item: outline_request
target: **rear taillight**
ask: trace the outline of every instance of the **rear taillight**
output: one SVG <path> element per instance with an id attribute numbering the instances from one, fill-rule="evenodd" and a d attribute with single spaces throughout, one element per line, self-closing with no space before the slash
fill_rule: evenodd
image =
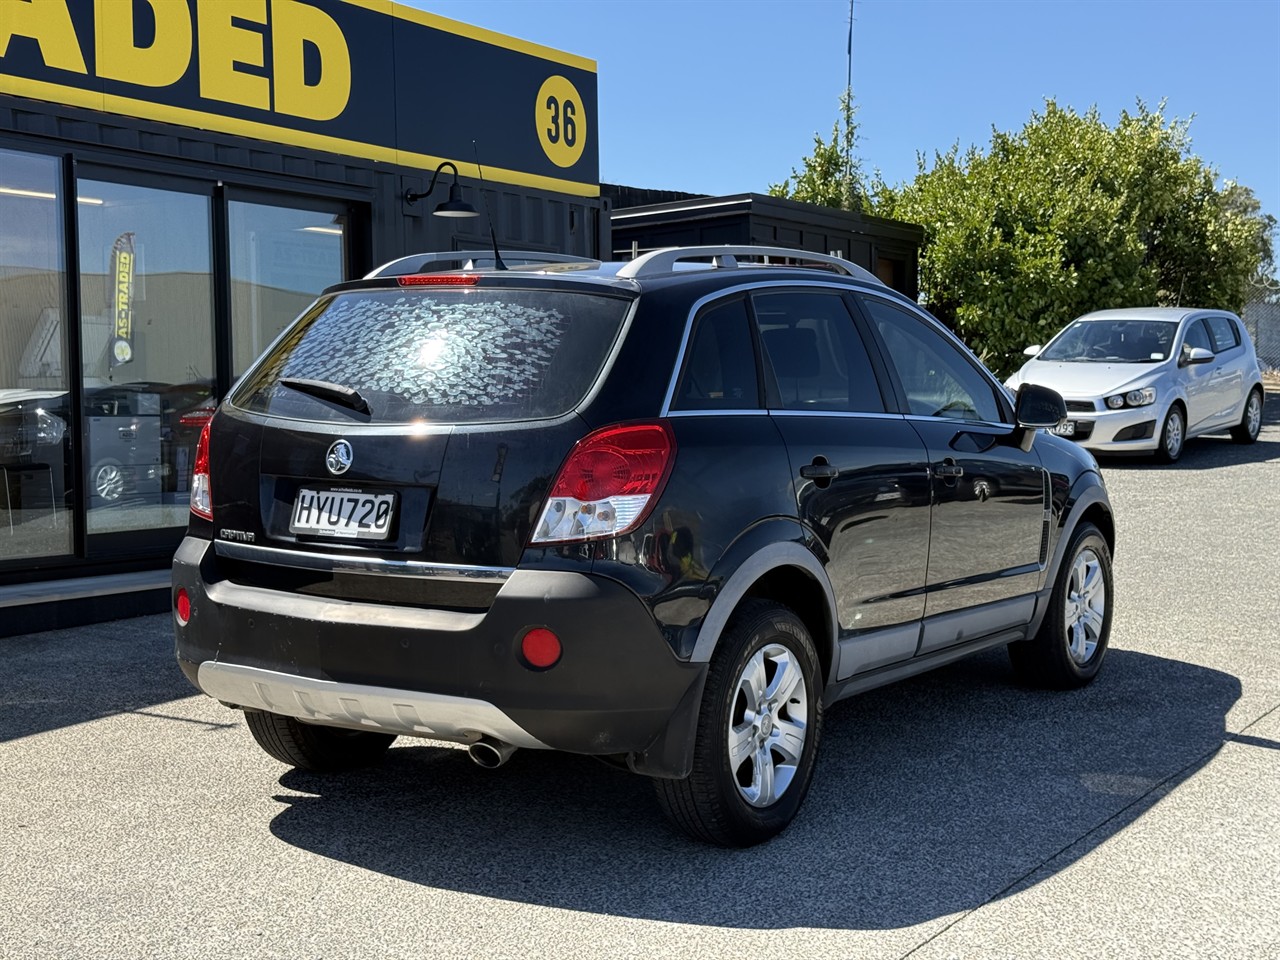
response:
<path id="1" fill-rule="evenodd" d="M 562 543 L 617 536 L 631 531 L 643 521 L 656 501 L 673 463 L 675 450 L 674 438 L 666 424 L 634 424 L 603 428 L 590 434 L 575 445 L 557 476 L 530 542 L 536 544 Z"/>
<path id="2" fill-rule="evenodd" d="M 209 439 L 210 425 L 207 421 L 201 431 L 196 449 L 195 463 L 190 496 L 190 508 L 192 513 L 207 520 L 212 520 L 211 491 L 209 471 Z"/>

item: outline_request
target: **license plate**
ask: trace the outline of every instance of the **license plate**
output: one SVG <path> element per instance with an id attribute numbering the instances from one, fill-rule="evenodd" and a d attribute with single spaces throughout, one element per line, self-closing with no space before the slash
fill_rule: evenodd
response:
<path id="1" fill-rule="evenodd" d="M 354 490 L 314 490 L 301 487 L 297 493 L 289 527 L 290 533 L 353 539 L 383 540 L 387 538 L 394 514 L 395 494 L 372 494 Z"/>
<path id="2" fill-rule="evenodd" d="M 1067 437 L 1074 436 L 1076 429 L 1076 425 L 1075 421 L 1069 420 L 1064 420 L 1056 426 L 1051 428 L 1051 432 L 1057 435 Z"/>

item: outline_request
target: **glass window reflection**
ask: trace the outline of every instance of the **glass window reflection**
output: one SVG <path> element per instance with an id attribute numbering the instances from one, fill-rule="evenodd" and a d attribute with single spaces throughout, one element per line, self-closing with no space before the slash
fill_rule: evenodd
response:
<path id="1" fill-rule="evenodd" d="M 0 339 L 0 563 L 17 559 L 68 554 L 72 548 L 73 512 L 67 509 L 73 493 L 69 473 L 71 459 L 66 361 L 64 232 L 59 160 L 0 149 L 0 329 L 4 334 Z"/>
<path id="2" fill-rule="evenodd" d="M 98 202 L 78 204 L 80 231 L 82 373 L 84 394 L 84 442 L 88 504 L 87 529 L 90 534 L 177 527 L 187 523 L 191 461 L 196 440 L 212 406 L 214 321 L 209 197 L 87 179 L 79 184 L 79 193 Z"/>
<path id="3" fill-rule="evenodd" d="M 232 298 L 232 335 L 233 377 L 238 377 L 272 343 L 276 336 L 302 312 L 326 286 L 344 280 L 345 217 L 329 212 L 288 208 L 233 200 L 228 204 Z"/>

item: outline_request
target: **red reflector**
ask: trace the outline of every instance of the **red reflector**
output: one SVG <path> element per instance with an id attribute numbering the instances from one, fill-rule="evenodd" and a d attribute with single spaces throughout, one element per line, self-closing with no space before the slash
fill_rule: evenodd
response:
<path id="1" fill-rule="evenodd" d="M 596 501 L 616 496 L 653 495 L 665 479 L 674 445 L 668 429 L 662 424 L 641 424 L 610 427 L 596 431 L 578 442 L 560 472 L 550 497 L 572 497 L 581 501 Z"/>
<path id="2" fill-rule="evenodd" d="M 175 608 L 178 619 L 181 624 L 185 624 L 190 620 L 191 604 L 189 596 L 185 588 L 178 588 L 175 601 Z"/>
<path id="3" fill-rule="evenodd" d="M 535 628 L 528 631 L 522 639 L 521 651 L 528 664 L 536 668 L 545 669 L 555 665 L 561 657 L 562 649 L 559 639 L 551 630 L 544 628 Z"/>
<path id="4" fill-rule="evenodd" d="M 417 275 L 404 275 L 397 278 L 399 285 L 404 286 L 464 285 L 475 285 L 480 278 L 476 275 L 436 274 L 421 274 Z"/>

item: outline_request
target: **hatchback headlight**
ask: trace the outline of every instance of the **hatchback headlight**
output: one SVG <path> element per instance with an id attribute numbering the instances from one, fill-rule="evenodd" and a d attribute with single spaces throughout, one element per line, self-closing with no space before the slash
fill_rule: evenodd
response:
<path id="1" fill-rule="evenodd" d="M 1155 401 L 1156 393 L 1154 387 L 1147 387 L 1139 389 L 1132 390 L 1124 394 L 1119 394 L 1107 397 L 1105 401 L 1107 407 L 1111 409 L 1119 409 L 1126 406 L 1131 407 L 1139 407 L 1149 405 Z"/>
<path id="2" fill-rule="evenodd" d="M 61 418 L 38 408 L 36 412 L 36 443 L 43 445 L 50 445 L 60 443 L 65 435 L 66 423 Z"/>

